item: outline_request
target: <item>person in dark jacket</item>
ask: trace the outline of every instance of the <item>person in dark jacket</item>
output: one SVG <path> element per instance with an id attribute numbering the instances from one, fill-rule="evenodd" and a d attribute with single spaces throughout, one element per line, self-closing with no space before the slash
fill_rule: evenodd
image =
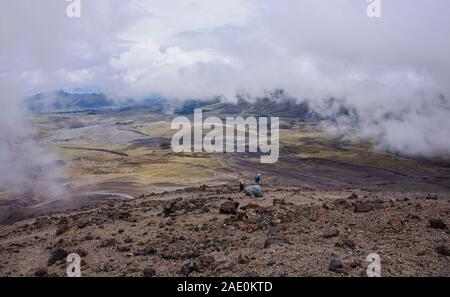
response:
<path id="1" fill-rule="evenodd" d="M 258 173 L 258 174 L 255 178 L 256 185 L 257 183 L 259 185 L 261 181 L 262 177 L 261 178 L 261 173 Z"/>

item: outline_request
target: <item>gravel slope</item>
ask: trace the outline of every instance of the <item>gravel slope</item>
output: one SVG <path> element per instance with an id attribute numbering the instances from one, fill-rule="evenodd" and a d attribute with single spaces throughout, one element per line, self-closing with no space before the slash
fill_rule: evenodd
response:
<path id="1" fill-rule="evenodd" d="M 0 276 L 66 276 L 66 253 L 76 252 L 81 256 L 83 276 L 334 276 L 366 276 L 367 258 L 371 252 L 381 255 L 381 276 L 450 276 L 449 237 L 450 193 L 388 192 L 354 189 L 335 191 L 314 190 L 297 187 L 264 187 L 264 197 L 259 199 L 247 197 L 234 185 L 194 188 L 159 194 L 148 194 L 132 200 L 106 202 L 71 210 L 50 213 L 9 225 L 0 226 Z"/>

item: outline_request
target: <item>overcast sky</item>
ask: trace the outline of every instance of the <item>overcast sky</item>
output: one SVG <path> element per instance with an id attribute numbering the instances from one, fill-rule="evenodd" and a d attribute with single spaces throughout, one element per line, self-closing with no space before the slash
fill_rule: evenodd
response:
<path id="1" fill-rule="evenodd" d="M 19 86 L 17 95 L 56 89 L 77 90 L 97 90 L 109 93 L 137 97 L 156 95 L 182 99 L 224 95 L 229 100 L 234 100 L 236 93 L 262 94 L 266 90 L 283 87 L 287 93 L 299 99 L 309 99 L 320 107 L 322 99 L 330 97 L 342 98 L 357 111 L 363 119 L 357 135 L 378 138 L 380 148 L 403 151 L 414 154 L 450 154 L 450 116 L 449 112 L 450 82 L 450 2 L 446 0 L 382 0 L 382 18 L 368 18 L 366 12 L 367 0 L 241 0 L 82 0 L 81 18 L 67 18 L 66 8 L 69 3 L 64 0 L 31 1 L 27 0 L 1 1 L 0 23 L 0 87 L 14 83 Z M 394 119 L 385 120 L 386 113 L 398 114 Z M 11 95 L 1 100 L 13 100 Z"/>

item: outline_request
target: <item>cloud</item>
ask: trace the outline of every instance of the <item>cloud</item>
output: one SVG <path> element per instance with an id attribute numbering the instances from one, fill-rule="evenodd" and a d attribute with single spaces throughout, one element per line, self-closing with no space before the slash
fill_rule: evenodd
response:
<path id="1" fill-rule="evenodd" d="M 196 97 L 203 97 L 206 95 L 205 90 L 205 85 L 198 80 L 202 72 L 212 65 L 226 65 L 231 63 L 230 59 L 220 54 L 207 49 L 188 51 L 183 50 L 177 46 L 173 46 L 162 49 L 159 45 L 152 42 L 134 44 L 129 50 L 116 57 L 112 58 L 109 65 L 116 77 L 126 88 L 125 92 L 129 95 L 143 95 L 156 94 L 171 97 L 187 98 L 187 96 Z M 195 76 L 195 80 L 190 79 Z M 208 80 L 201 80 L 205 82 Z"/>
<path id="2" fill-rule="evenodd" d="M 243 91 L 256 96 L 277 88 L 282 88 L 289 94 L 301 100 L 308 99 L 320 112 L 327 113 L 325 100 L 334 97 L 353 109 L 359 120 L 358 126 L 350 119 L 335 121 L 333 125 L 341 124 L 340 129 L 352 130 L 357 136 L 373 138 L 378 148 L 415 154 L 450 154 L 450 145 L 439 135 L 449 135 L 450 61 L 450 21 L 447 15 L 450 5 L 446 0 L 425 1 L 419 0 L 382 1 L 382 19 L 371 19 L 366 16 L 367 1 L 361 0 L 269 0 L 191 1 L 178 0 L 82 1 L 82 18 L 70 19 L 65 16 L 65 1 L 55 0 L 32 4 L 21 0 L 8 2 L 2 12 L 0 56 L 8 57 L 0 67 L 0 73 L 19 80 L 29 92 L 60 88 L 91 87 L 93 82 L 106 92 L 138 97 L 158 94 L 173 98 L 202 98 L 223 95 L 229 100 L 235 100 L 235 93 Z M 343 123 L 352 123 L 350 128 Z"/>

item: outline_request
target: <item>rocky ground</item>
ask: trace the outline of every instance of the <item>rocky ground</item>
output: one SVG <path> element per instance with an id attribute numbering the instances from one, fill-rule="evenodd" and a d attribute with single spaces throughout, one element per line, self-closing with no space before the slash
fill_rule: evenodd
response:
<path id="1" fill-rule="evenodd" d="M 264 198 L 249 197 L 239 191 L 239 184 L 231 184 L 223 186 L 193 188 L 164 193 L 143 195 L 135 199 L 105 202 L 72 210 L 53 212 L 9 225 L 0 226 L 0 276 L 66 276 L 66 255 L 75 252 L 81 256 L 82 276 L 365 276 L 368 263 L 366 259 L 371 252 L 381 255 L 381 276 L 450 276 L 450 232 L 448 226 L 450 214 L 450 193 L 390 192 L 348 188 L 340 190 L 317 190 L 291 186 L 278 186 L 264 187 Z"/>

